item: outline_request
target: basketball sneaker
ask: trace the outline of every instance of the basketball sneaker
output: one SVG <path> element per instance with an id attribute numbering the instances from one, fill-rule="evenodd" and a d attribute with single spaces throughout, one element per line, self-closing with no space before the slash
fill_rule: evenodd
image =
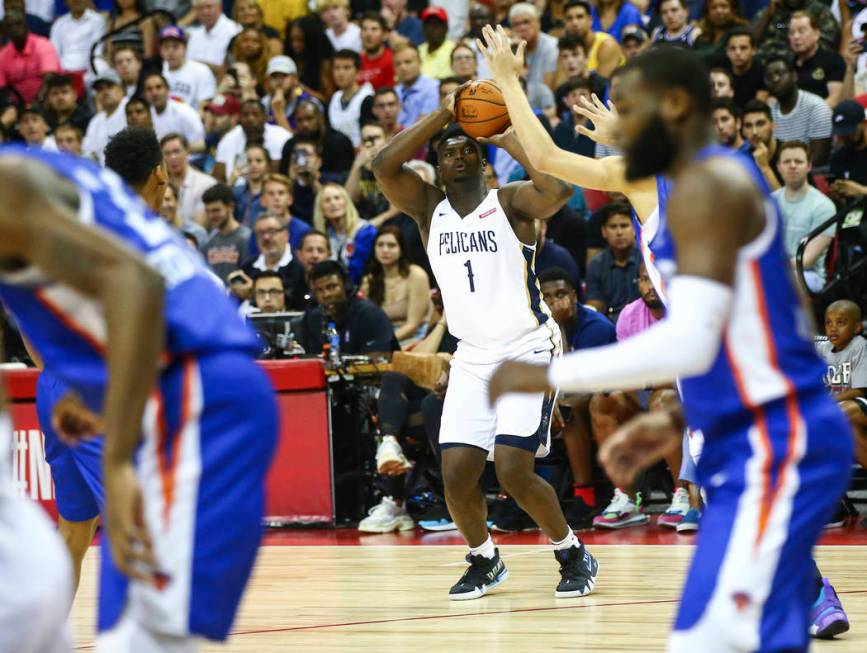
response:
<path id="1" fill-rule="evenodd" d="M 377 473 L 385 475 L 401 475 L 411 470 L 413 465 L 405 456 L 401 447 L 396 438 L 390 435 L 385 435 L 382 439 L 377 449 L 376 455 Z"/>
<path id="2" fill-rule="evenodd" d="M 676 532 L 683 534 L 690 534 L 695 532 L 698 530 L 701 517 L 701 512 L 695 508 L 690 508 L 680 523 L 676 524 Z"/>
<path id="3" fill-rule="evenodd" d="M 399 504 L 390 497 L 384 497 L 379 504 L 370 509 L 367 517 L 358 524 L 358 531 L 369 533 L 387 533 L 397 530 L 403 531 L 415 528 L 415 523 L 406 510 L 404 504 Z"/>
<path id="4" fill-rule="evenodd" d="M 468 554 L 465 559 L 470 565 L 459 580 L 449 591 L 449 600 L 469 600 L 479 598 L 486 594 L 489 590 L 503 582 L 508 576 L 508 572 L 499 555 L 499 551 L 495 548 L 494 558 L 486 558 L 485 556 Z"/>
<path id="5" fill-rule="evenodd" d="M 593 519 L 593 526 L 610 529 L 617 529 L 646 524 L 650 518 L 641 510 L 641 494 L 637 492 L 635 502 L 625 493 L 615 487 L 614 497 L 606 509 L 599 515 Z"/>
<path id="6" fill-rule="evenodd" d="M 809 632 L 811 636 L 822 639 L 830 639 L 849 630 L 848 618 L 834 589 L 827 578 L 822 579 L 823 586 L 810 612 L 810 623 Z"/>
<path id="7" fill-rule="evenodd" d="M 418 516 L 418 526 L 424 530 L 436 532 L 443 531 L 457 530 L 457 526 L 451 518 L 447 508 L 444 504 L 434 504 L 423 514 Z"/>
<path id="8" fill-rule="evenodd" d="M 564 500 L 562 504 L 564 515 L 568 525 L 574 530 L 587 530 L 593 528 L 593 518 L 597 515 L 598 510 L 587 505 L 581 497 L 577 497 L 573 499 Z"/>
<path id="9" fill-rule="evenodd" d="M 516 501 L 510 497 L 495 500 L 491 507 L 489 519 L 492 523 L 491 530 L 498 532 L 506 533 L 531 530 L 538 530 L 538 527 L 529 515 L 519 507 Z"/>
<path id="10" fill-rule="evenodd" d="M 659 526 L 669 528 L 676 528 L 678 524 L 682 522 L 690 508 L 689 501 L 689 495 L 686 488 L 680 487 L 675 491 L 670 507 L 658 518 L 657 523 Z"/>
<path id="11" fill-rule="evenodd" d="M 554 551 L 555 557 L 560 564 L 560 570 L 561 580 L 555 591 L 555 598 L 571 598 L 589 595 L 593 590 L 598 572 L 598 562 L 586 549 L 583 543 L 579 546 L 573 546 L 568 549 Z"/>

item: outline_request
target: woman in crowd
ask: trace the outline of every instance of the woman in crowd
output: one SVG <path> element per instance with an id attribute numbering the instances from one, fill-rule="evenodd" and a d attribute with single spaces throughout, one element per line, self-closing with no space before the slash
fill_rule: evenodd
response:
<path id="1" fill-rule="evenodd" d="M 623 29 L 629 25 L 643 26 L 641 11 L 636 7 L 637 3 L 633 3 L 628 0 L 595 0 L 592 16 L 592 30 L 597 31 L 602 31 L 611 35 L 620 43 Z"/>
<path id="2" fill-rule="evenodd" d="M 749 22 L 742 17 L 739 3 L 735 0 L 706 0 L 702 17 L 698 24 L 701 33 L 695 42 L 694 47 L 698 52 L 719 49 L 722 38 L 730 28 L 741 25 L 745 25 Z"/>
<path id="3" fill-rule="evenodd" d="M 259 28 L 251 26 L 245 28 L 235 37 L 226 57 L 227 66 L 237 63 L 245 63 L 248 67 L 257 84 L 257 90 L 263 90 L 265 86 L 267 65 L 271 55 L 265 35 Z"/>
<path id="4" fill-rule="evenodd" d="M 299 80 L 306 91 L 321 101 L 326 103 L 335 89 L 331 72 L 333 47 L 325 32 L 324 27 L 318 15 L 314 14 L 294 20 L 287 32 L 286 53 L 293 59 L 298 67 Z"/>
<path id="5" fill-rule="evenodd" d="M 463 43 L 459 43 L 453 49 L 451 55 L 451 67 L 455 77 L 459 78 L 463 82 L 473 80 L 477 78 L 478 66 L 475 51 L 470 47 Z"/>
<path id="6" fill-rule="evenodd" d="M 283 53 L 283 43 L 279 32 L 273 28 L 264 24 L 263 20 L 264 14 L 259 0 L 238 0 L 235 4 L 234 14 L 233 18 L 238 24 L 245 28 L 250 27 L 254 27 L 260 30 L 264 35 L 268 45 L 268 49 L 270 56 L 276 56 Z M 231 48 L 234 43 L 230 43 Z"/>
<path id="7" fill-rule="evenodd" d="M 361 219 L 355 206 L 344 187 L 335 183 L 326 183 L 315 198 L 313 222 L 314 228 L 328 235 L 333 258 L 346 266 L 354 283 L 359 283 L 371 251 L 377 230 L 366 221 Z"/>
<path id="8" fill-rule="evenodd" d="M 111 50 L 113 44 L 121 43 L 137 45 L 146 59 L 155 56 L 156 52 L 155 29 L 151 19 L 147 19 L 135 25 L 131 25 L 120 33 L 110 38 L 105 45 L 104 57 L 106 61 L 112 61 Z M 122 28 L 140 18 L 145 12 L 143 0 L 115 0 L 113 14 L 106 27 L 106 33 Z"/>
<path id="9" fill-rule="evenodd" d="M 177 187 L 170 183 L 167 186 L 160 212 L 161 217 L 180 234 L 189 234 L 196 240 L 199 246 L 203 245 L 207 237 L 207 232 L 202 226 L 194 222 L 182 219 L 178 211 L 179 201 L 179 195 Z"/>
<path id="10" fill-rule="evenodd" d="M 265 147 L 259 143 L 249 143 L 245 148 L 246 166 L 235 168 L 229 181 L 235 199 L 234 212 L 235 218 L 241 223 L 251 227 L 259 215 L 266 210 L 261 203 L 264 178 L 270 173 L 271 159 Z"/>
<path id="11" fill-rule="evenodd" d="M 377 233 L 374 243 L 373 252 L 368 261 L 364 278 L 361 285 L 361 292 L 371 301 L 381 307 L 388 316 L 395 328 L 395 334 L 404 349 L 420 340 L 425 334 L 426 320 L 431 308 L 429 279 L 424 269 L 410 262 L 402 232 L 395 226 L 385 226 Z"/>

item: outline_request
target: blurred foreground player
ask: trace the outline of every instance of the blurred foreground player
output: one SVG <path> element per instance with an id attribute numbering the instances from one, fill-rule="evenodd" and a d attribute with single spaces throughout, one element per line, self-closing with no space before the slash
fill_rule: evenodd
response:
<path id="1" fill-rule="evenodd" d="M 83 403 L 73 435 L 89 435 L 104 428 L 103 476 L 106 504 L 97 652 L 196 652 L 199 638 L 225 640 L 253 564 L 260 537 L 264 503 L 263 482 L 276 437 L 276 416 L 270 384 L 253 361 L 257 342 L 193 252 L 112 173 L 76 157 L 12 148 L 0 150 L 0 271 L 0 296 L 48 367 Z M 139 180 L 162 174 L 159 147 L 139 152 L 127 162 Z"/>
<path id="2" fill-rule="evenodd" d="M 708 507 L 668 650 L 673 651 L 807 651 L 810 609 L 821 581 L 811 560 L 811 550 L 847 485 L 853 445 L 844 417 L 827 396 L 820 381 L 823 369 L 812 347 L 808 316 L 801 306 L 781 238 L 782 222 L 762 176 L 750 159 L 709 143 L 710 93 L 707 73 L 696 55 L 677 49 L 662 49 L 643 54 L 627 64 L 614 94 L 620 115 L 620 144 L 625 154 L 627 179 L 665 173 L 673 178 L 673 188 L 655 240 L 658 268 L 666 276 L 670 309 L 666 319 L 624 343 L 570 355 L 546 368 L 515 362 L 502 364 L 490 382 L 491 400 L 507 392 L 536 392 L 557 386 L 573 391 L 598 391 L 681 379 L 685 417 L 674 410 L 644 415 L 626 425 L 606 443 L 600 454 L 614 483 L 630 482 L 635 473 L 680 444 L 684 421 L 704 432 L 706 439 L 698 476 L 708 493 Z M 488 47 L 507 52 L 508 38 L 487 29 Z"/>

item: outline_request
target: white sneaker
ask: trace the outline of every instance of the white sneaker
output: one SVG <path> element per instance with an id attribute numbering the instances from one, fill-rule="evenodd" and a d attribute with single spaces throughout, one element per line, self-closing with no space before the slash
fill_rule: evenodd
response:
<path id="1" fill-rule="evenodd" d="M 641 494 L 636 492 L 636 501 L 632 500 L 627 494 L 616 488 L 611 502 L 607 508 L 593 519 L 593 526 L 610 529 L 617 529 L 644 524 L 648 522 L 649 518 L 641 509 Z"/>
<path id="2" fill-rule="evenodd" d="M 396 530 L 404 531 L 415 528 L 415 523 L 408 513 L 403 505 L 398 505 L 391 497 L 384 497 L 379 504 L 370 509 L 368 516 L 358 524 L 358 531 L 373 533 L 387 533 Z"/>
<path id="3" fill-rule="evenodd" d="M 405 456 L 400 445 L 395 437 L 387 435 L 383 437 L 377 449 L 376 456 L 377 471 L 379 474 L 395 476 L 403 474 L 412 469 L 413 465 Z"/>
<path id="4" fill-rule="evenodd" d="M 674 492 L 672 503 L 665 513 L 658 518 L 657 523 L 660 527 L 676 528 L 683 520 L 690 507 L 689 500 L 689 494 L 686 488 L 680 487 Z"/>

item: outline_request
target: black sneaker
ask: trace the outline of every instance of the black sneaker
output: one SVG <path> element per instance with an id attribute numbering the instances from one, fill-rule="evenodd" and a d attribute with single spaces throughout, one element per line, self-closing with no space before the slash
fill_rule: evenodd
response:
<path id="1" fill-rule="evenodd" d="M 840 528 L 844 525 L 846 517 L 848 516 L 849 512 L 845 502 L 841 500 L 834 515 L 824 527 L 826 529 Z"/>
<path id="2" fill-rule="evenodd" d="M 493 558 L 489 558 L 479 555 L 467 554 L 466 559 L 470 565 L 459 580 L 449 591 L 449 600 L 469 600 L 481 597 L 494 587 L 498 585 L 508 577 L 508 571 L 505 567 L 499 555 L 498 549 L 495 549 L 495 554 Z"/>
<path id="3" fill-rule="evenodd" d="M 507 533 L 530 530 L 537 530 L 538 527 L 529 515 L 520 508 L 515 500 L 510 497 L 503 499 L 497 499 L 492 506 L 489 515 L 489 521 L 491 521 L 491 531 Z"/>
<path id="4" fill-rule="evenodd" d="M 586 549 L 582 543 L 582 545 L 555 551 L 555 557 L 560 564 L 561 580 L 555 591 L 555 598 L 569 598 L 585 596 L 591 593 L 594 588 L 599 566 L 597 561 Z"/>
<path id="5" fill-rule="evenodd" d="M 565 519 L 570 527 L 574 530 L 588 530 L 593 528 L 593 518 L 598 514 L 598 510 L 587 505 L 581 497 L 575 497 L 577 498 L 564 500 L 562 504 Z"/>

